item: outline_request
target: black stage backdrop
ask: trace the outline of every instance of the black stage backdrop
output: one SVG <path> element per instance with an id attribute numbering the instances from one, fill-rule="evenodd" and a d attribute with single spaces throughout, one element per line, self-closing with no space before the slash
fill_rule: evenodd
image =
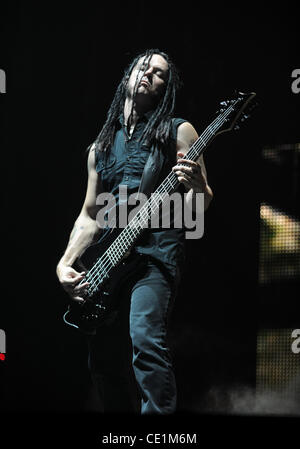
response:
<path id="1" fill-rule="evenodd" d="M 2 164 L 2 289 L 0 327 L 6 331 L 6 360 L 1 362 L 1 410 L 22 418 L 28 412 L 63 412 L 62 421 L 76 411 L 75 423 L 85 419 L 89 411 L 97 409 L 90 383 L 85 342 L 79 334 L 63 324 L 62 318 L 67 299 L 56 279 L 55 266 L 65 248 L 70 231 L 83 201 L 86 185 L 86 148 L 97 135 L 125 67 L 137 53 L 147 48 L 158 48 L 169 53 L 179 68 L 184 84 L 178 96 L 176 115 L 190 120 L 199 133 L 209 124 L 219 106 L 219 101 L 232 97 L 235 89 L 256 92 L 259 105 L 252 117 L 238 133 L 228 133 L 218 137 L 207 151 L 205 158 L 209 182 L 216 196 L 205 216 L 205 231 L 202 239 L 188 242 L 188 259 L 172 319 L 172 347 L 179 391 L 178 413 L 182 418 L 192 414 L 197 421 L 208 412 L 231 411 L 226 393 L 237 386 L 255 387 L 256 330 L 259 317 L 257 294 L 260 191 L 270 182 L 261 176 L 261 148 L 266 144 L 299 142 L 299 95 L 292 91 L 292 70 L 299 68 L 299 29 L 294 11 L 252 9 L 207 11 L 193 2 L 123 2 L 55 6 L 51 3 L 32 4 L 22 3 L 2 7 L 0 68 L 6 73 L 6 93 L 0 95 Z"/>

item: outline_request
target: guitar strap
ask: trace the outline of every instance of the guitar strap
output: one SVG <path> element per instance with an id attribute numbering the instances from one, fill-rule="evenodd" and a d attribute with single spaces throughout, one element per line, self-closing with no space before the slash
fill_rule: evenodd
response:
<path id="1" fill-rule="evenodd" d="M 165 162 L 166 156 L 162 150 L 161 152 L 157 146 L 153 146 L 144 167 L 139 188 L 138 193 L 144 193 L 148 198 L 157 186 Z M 179 118 L 172 118 L 172 139 L 174 143 L 175 147 L 174 149 L 172 144 L 172 146 L 169 157 L 172 157 L 171 164 L 172 166 L 176 164 L 176 144 L 177 127 L 186 120 Z"/>
<path id="2" fill-rule="evenodd" d="M 138 194 L 141 193 L 145 194 L 148 198 L 155 189 L 157 185 L 160 173 L 161 173 L 165 158 L 161 151 L 156 147 L 158 146 L 153 146 L 151 150 L 147 160 L 145 164 L 140 183 Z"/>

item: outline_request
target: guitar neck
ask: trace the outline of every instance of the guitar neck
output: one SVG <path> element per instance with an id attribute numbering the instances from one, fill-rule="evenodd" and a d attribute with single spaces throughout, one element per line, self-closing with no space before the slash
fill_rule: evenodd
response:
<path id="1" fill-rule="evenodd" d="M 148 200 L 142 207 L 123 230 L 111 247 L 115 245 L 119 246 L 121 243 L 121 248 L 117 248 L 120 254 L 120 259 L 125 255 L 132 246 L 150 220 L 152 214 L 158 212 L 161 203 L 165 198 L 176 190 L 180 184 L 177 177 L 174 172 L 171 171 L 161 184 L 157 188 Z M 201 155 L 215 137 L 217 132 L 224 123 L 235 104 L 229 107 L 212 122 L 198 138 L 193 144 L 183 158 L 183 159 L 196 161 Z"/>
<path id="2" fill-rule="evenodd" d="M 108 275 L 111 269 L 119 264 L 126 254 L 133 246 L 144 230 L 148 226 L 150 218 L 159 211 L 161 205 L 165 198 L 176 190 L 180 184 L 175 173 L 171 172 L 158 187 L 143 206 L 139 210 L 106 251 L 97 261 L 87 274 L 85 279 L 89 280 L 90 277 L 98 281 L 94 283 L 92 294 Z M 217 132 L 225 122 L 227 117 L 230 113 L 234 105 L 230 106 L 213 121 L 197 139 L 186 154 L 183 159 L 196 161 L 201 155 L 215 137 Z"/>

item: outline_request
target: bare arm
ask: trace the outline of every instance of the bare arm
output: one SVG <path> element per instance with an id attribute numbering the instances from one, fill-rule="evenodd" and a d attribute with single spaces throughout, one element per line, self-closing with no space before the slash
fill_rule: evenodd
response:
<path id="1" fill-rule="evenodd" d="M 187 152 L 192 145 L 198 138 L 198 134 L 192 125 L 188 122 L 184 122 L 178 127 L 177 138 L 177 165 L 173 169 L 178 176 L 178 180 L 184 184 L 188 192 L 187 201 L 193 204 L 193 197 L 194 193 L 204 193 L 204 209 L 207 209 L 213 197 L 213 192 L 208 184 L 206 168 L 204 163 L 203 154 L 197 161 L 183 160 L 181 159 Z M 179 165 L 184 162 L 186 165 L 185 167 Z"/>
<path id="2" fill-rule="evenodd" d="M 74 224 L 66 249 L 62 257 L 58 263 L 56 271 L 59 280 L 63 287 L 73 299 L 79 302 L 83 301 L 82 294 L 89 283 L 83 283 L 81 286 L 77 285 L 84 277 L 84 272 L 80 273 L 71 267 L 76 260 L 93 241 L 98 234 L 100 230 L 96 222 L 96 216 L 97 212 L 96 199 L 101 190 L 100 182 L 95 167 L 95 152 L 91 150 L 88 157 L 88 181 L 85 199 L 80 213 Z"/>

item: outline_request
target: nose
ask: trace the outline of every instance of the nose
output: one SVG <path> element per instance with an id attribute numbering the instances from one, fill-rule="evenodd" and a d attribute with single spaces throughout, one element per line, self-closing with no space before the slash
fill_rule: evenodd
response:
<path id="1" fill-rule="evenodd" d="M 147 75 L 152 75 L 153 69 L 152 67 L 148 67 L 145 72 L 144 75 L 149 76 Z"/>

